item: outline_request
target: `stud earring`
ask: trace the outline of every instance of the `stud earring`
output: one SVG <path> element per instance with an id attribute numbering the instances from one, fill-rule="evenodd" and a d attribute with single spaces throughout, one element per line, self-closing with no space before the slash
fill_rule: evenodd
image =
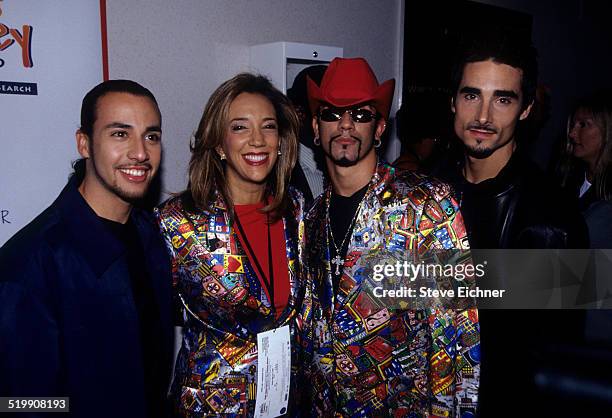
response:
<path id="1" fill-rule="evenodd" d="M 278 156 L 282 155 L 280 147 L 277 152 L 277 154 Z"/>

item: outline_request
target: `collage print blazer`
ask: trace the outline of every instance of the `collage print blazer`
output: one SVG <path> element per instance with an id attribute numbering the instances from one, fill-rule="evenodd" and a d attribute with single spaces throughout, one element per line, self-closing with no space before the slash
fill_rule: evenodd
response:
<path id="1" fill-rule="evenodd" d="M 303 228 L 303 200 L 299 193 L 289 190 L 291 205 L 283 221 L 285 233 L 290 286 L 290 296 L 285 310 L 277 319 L 243 248 L 230 221 L 227 208 L 220 197 L 209 211 L 193 209 L 188 193 L 172 198 L 157 209 L 155 213 L 172 259 L 173 285 L 183 327 L 183 341 L 177 360 L 171 394 L 175 407 L 181 416 L 189 417 L 212 416 L 237 417 L 252 416 L 255 405 L 257 378 L 257 333 L 289 325 L 292 351 L 291 400 L 295 405 L 299 393 L 294 386 L 300 379 L 299 339 L 302 335 L 299 309 L 303 307 L 304 287 L 300 271 L 298 237 Z"/>
<path id="2" fill-rule="evenodd" d="M 311 341 L 312 362 L 308 372 L 312 385 L 313 416 L 330 416 L 335 412 L 348 417 L 406 416 L 415 417 L 452 417 L 475 412 L 477 402 L 480 357 L 478 312 L 475 308 L 453 309 L 438 307 L 419 309 L 394 309 L 365 290 L 364 283 L 370 279 L 363 272 L 361 260 L 376 249 L 420 253 L 438 250 L 469 249 L 466 232 L 458 205 L 448 185 L 412 172 L 401 172 L 380 161 L 357 213 L 336 295 L 333 290 L 330 259 L 328 223 L 328 204 L 331 194 L 331 186 L 317 199 L 306 217 L 305 256 L 313 300 L 312 307 L 313 324 L 305 341 Z"/>

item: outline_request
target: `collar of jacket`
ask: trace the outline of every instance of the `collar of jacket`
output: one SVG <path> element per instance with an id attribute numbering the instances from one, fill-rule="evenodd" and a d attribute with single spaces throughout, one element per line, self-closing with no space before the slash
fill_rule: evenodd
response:
<path id="1" fill-rule="evenodd" d="M 204 209 L 201 209 L 195 205 L 191 192 L 188 190 L 181 194 L 180 198 L 184 209 L 192 216 L 196 218 L 200 216 L 222 215 L 225 216 L 225 224 L 229 226 L 230 224 L 229 213 L 227 205 L 219 192 L 217 188 L 215 188 L 215 199 L 213 204 Z M 287 208 L 292 215 L 296 216 L 298 213 L 301 207 L 298 201 L 304 197 L 297 189 L 289 186 L 286 190 L 286 195 L 289 201 Z M 287 215 L 281 217 L 286 220 L 290 218 Z M 298 193 L 301 197 L 298 197 Z"/>
<path id="2" fill-rule="evenodd" d="M 221 195 L 216 187 L 215 188 L 214 193 L 215 197 L 214 202 L 211 206 L 210 204 L 205 208 L 201 208 L 195 204 L 195 202 L 190 190 L 189 189 L 182 193 L 180 197 L 183 208 L 191 214 L 198 215 L 211 215 L 215 213 L 220 211 L 222 212 L 226 211 L 227 207 Z"/>
<path id="3" fill-rule="evenodd" d="M 126 252 L 126 248 L 120 241 L 116 239 L 81 195 L 78 189 L 81 180 L 73 175 L 54 203 L 58 209 L 64 225 L 66 225 L 66 231 L 73 240 L 73 247 L 87 262 L 98 277 L 104 274 L 111 265 Z M 130 217 L 139 232 L 141 242 L 145 243 L 143 248 L 145 255 L 149 252 L 146 243 L 150 242 L 151 235 L 156 232 L 150 219 L 146 219 L 145 213 L 136 208 L 132 208 Z"/>
<path id="4" fill-rule="evenodd" d="M 182 206 L 189 219 L 192 224 L 212 221 L 214 227 L 221 226 L 225 233 L 233 236 L 235 232 L 232 230 L 227 207 L 219 191 L 215 191 L 215 202 L 206 209 L 199 209 L 195 204 L 190 192 L 186 191 L 180 197 Z M 301 283 L 302 278 L 298 275 L 296 279 L 296 267 L 297 263 L 292 262 L 298 258 L 297 252 L 292 258 L 287 254 L 290 284 L 290 294 L 286 308 L 281 315 L 272 322 L 258 329 L 260 331 L 265 331 L 274 327 L 278 327 L 290 322 L 296 314 L 296 307 L 300 307 L 304 296 L 305 287 Z M 298 196 L 298 192 L 292 188 L 288 188 L 287 191 L 290 204 L 288 209 L 291 216 L 287 215 L 282 217 L 283 229 L 286 240 L 286 246 L 291 247 L 297 247 L 297 237 L 294 238 L 288 235 L 288 230 L 292 229 L 297 230 L 299 226 L 295 225 L 291 226 L 293 222 L 299 223 L 304 214 L 300 214 L 301 206 L 299 202 L 302 198 Z M 221 276 L 227 275 L 225 268 L 222 275 L 214 272 L 215 278 L 222 280 Z"/>
<path id="5" fill-rule="evenodd" d="M 380 195 L 380 194 L 385 188 L 385 187 L 394 176 L 396 172 L 396 168 L 392 167 L 389 163 L 381 159 L 378 159 L 376 169 L 374 174 L 371 180 L 371 189 L 376 195 Z M 383 196 L 379 196 L 379 198 L 384 198 L 384 194 Z"/>
<path id="6" fill-rule="evenodd" d="M 370 179 L 368 192 L 366 194 L 363 199 L 368 199 L 372 193 L 376 194 L 381 199 L 385 198 L 384 194 L 380 196 L 381 192 L 384 190 L 390 179 L 394 176 L 397 169 L 385 161 L 379 158 L 376 165 L 372 178 Z M 332 185 L 330 180 L 326 186 L 326 190 L 323 194 L 327 200 L 330 198 L 332 190 Z"/>
<path id="7" fill-rule="evenodd" d="M 468 193 L 471 192 L 476 193 L 481 196 L 498 196 L 506 193 L 516 187 L 521 183 L 523 178 L 533 175 L 537 175 L 538 170 L 535 165 L 523 151 L 520 147 L 512 155 L 508 162 L 495 177 L 488 179 L 476 184 L 468 182 L 463 175 L 463 169 L 464 163 L 460 162 L 457 166 L 457 174 L 459 178 L 460 188 Z"/>

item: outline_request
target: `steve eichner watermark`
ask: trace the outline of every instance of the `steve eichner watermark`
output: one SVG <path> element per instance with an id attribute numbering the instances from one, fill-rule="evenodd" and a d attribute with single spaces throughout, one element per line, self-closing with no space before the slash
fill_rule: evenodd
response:
<path id="1" fill-rule="evenodd" d="M 421 253 L 399 249 L 390 250 L 378 249 L 366 253 L 362 266 L 351 269 L 352 276 L 360 276 L 363 288 L 380 305 L 392 309 L 420 309 L 432 307 L 459 309 L 474 307 L 483 299 L 502 300 L 506 291 L 503 287 L 493 289 L 485 284 L 485 276 L 488 276 L 487 266 L 488 262 L 482 259 L 475 263 L 469 250 L 455 249 L 430 249 Z"/>
<path id="2" fill-rule="evenodd" d="M 401 283 L 405 284 L 407 279 L 409 283 L 426 281 L 426 285 L 416 287 L 404 285 L 390 289 L 378 286 L 372 288 L 373 296 L 380 298 L 434 298 L 441 299 L 464 298 L 502 298 L 506 289 L 482 289 L 474 285 L 474 279 L 484 278 L 487 261 L 480 264 L 429 264 L 424 262 L 416 263 L 405 261 L 397 261 L 393 264 L 374 264 L 372 278 L 375 282 L 381 282 L 385 279 L 395 279 L 391 282 L 395 284 Z M 453 279 L 458 283 L 466 282 L 465 285 L 447 286 L 440 286 L 441 283 L 449 283 L 447 279 Z M 467 278 L 471 279 L 465 282 Z"/>
<path id="3" fill-rule="evenodd" d="M 345 262 L 343 277 L 344 282 L 361 283 L 361 291 L 367 294 L 367 302 L 381 309 L 462 308 L 466 306 L 481 309 L 612 309 L 612 283 L 609 278 L 612 267 L 612 250 L 491 249 L 477 250 L 451 249 L 406 249 L 403 241 L 393 241 L 395 248 L 377 248 L 359 253 L 358 262 L 351 263 L 349 257 Z M 354 292 L 346 297 L 356 297 Z"/>

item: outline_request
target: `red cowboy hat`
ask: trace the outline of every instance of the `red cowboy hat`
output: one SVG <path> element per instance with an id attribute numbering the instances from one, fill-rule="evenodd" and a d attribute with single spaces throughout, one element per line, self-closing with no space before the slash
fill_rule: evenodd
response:
<path id="1" fill-rule="evenodd" d="M 359 104 L 370 103 L 387 121 L 394 92 L 395 80 L 391 79 L 379 84 L 372 70 L 364 58 L 334 58 L 329 65 L 321 81 L 320 87 L 308 77 L 307 86 L 310 108 L 313 115 L 317 113 L 319 106 L 323 103 L 338 107 L 347 107 Z"/>

